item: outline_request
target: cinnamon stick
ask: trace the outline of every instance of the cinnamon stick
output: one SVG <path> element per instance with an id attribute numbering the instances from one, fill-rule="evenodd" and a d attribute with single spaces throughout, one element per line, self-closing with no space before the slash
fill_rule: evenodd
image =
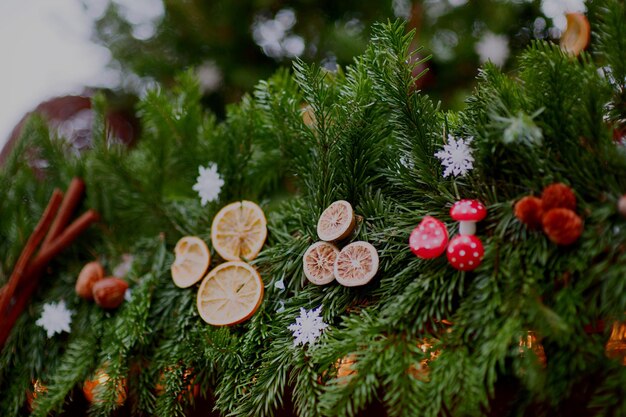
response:
<path id="1" fill-rule="evenodd" d="M 43 242 L 42 247 L 43 248 L 47 247 L 51 242 L 53 240 L 61 234 L 63 230 L 69 222 L 70 219 L 81 199 L 85 188 L 85 185 L 82 179 L 76 177 L 72 179 L 64 198 L 58 214 L 51 226 L 49 231 Z"/>
<path id="2" fill-rule="evenodd" d="M 26 243 L 14 267 L 10 277 L 0 296 L 0 312 L 4 315 L 12 299 L 16 289 L 22 280 L 26 269 L 28 265 L 56 215 L 62 200 L 63 194 L 59 189 L 55 189 L 41 218 Z"/>
<path id="3" fill-rule="evenodd" d="M 4 345 L 15 322 L 19 317 L 27 305 L 30 299 L 38 287 L 38 283 L 48 263 L 56 256 L 67 247 L 85 230 L 93 223 L 99 219 L 98 213 L 93 210 L 88 210 L 70 225 L 65 230 L 62 234 L 55 239 L 46 247 L 42 249 L 28 267 L 24 274 L 28 279 L 24 281 L 18 298 L 15 304 L 6 316 L 6 319 L 0 322 L 0 346 Z"/>
<path id="4" fill-rule="evenodd" d="M 69 226 L 58 236 L 46 246 L 42 248 L 33 261 L 28 270 L 29 271 L 44 267 L 55 257 L 68 246 L 85 230 L 93 223 L 99 220 L 99 215 L 95 210 L 90 209 L 83 214 Z"/>

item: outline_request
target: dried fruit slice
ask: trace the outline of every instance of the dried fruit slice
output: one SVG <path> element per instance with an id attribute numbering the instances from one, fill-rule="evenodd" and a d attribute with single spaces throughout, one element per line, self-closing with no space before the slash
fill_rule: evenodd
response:
<path id="1" fill-rule="evenodd" d="M 338 200 L 333 203 L 327 208 L 324 211 L 320 217 L 317 226 L 317 232 L 320 239 L 324 241 L 332 241 L 344 239 L 349 236 L 355 226 L 355 218 L 351 204 L 344 200 Z"/>
<path id="2" fill-rule="evenodd" d="M 567 25 L 566 30 L 562 33 L 560 41 L 561 48 L 570 53 L 578 55 L 587 47 L 590 37 L 590 27 L 589 22 L 584 14 L 580 13 L 566 13 Z"/>
<path id="3" fill-rule="evenodd" d="M 253 315 L 262 302 L 264 290 L 262 280 L 255 268 L 243 262 L 236 261 L 223 263 L 211 271 L 203 280 L 197 293 L 197 307 L 200 315 L 204 321 L 212 325 L 219 326 L 233 325 L 245 321 Z"/>
<path id="4" fill-rule="evenodd" d="M 377 274 L 379 259 L 377 251 L 371 244 L 361 241 L 357 241 L 348 245 L 341 250 L 338 256 L 334 266 L 335 279 L 341 284 L 347 287 L 365 285 Z"/>
<path id="5" fill-rule="evenodd" d="M 213 246 L 222 258 L 229 261 L 252 260 L 258 255 L 265 241 L 267 234 L 266 218 L 261 208 L 255 203 L 248 201 L 242 201 L 229 204 L 221 209 L 214 218 L 211 229 L 211 237 Z"/>
<path id="6" fill-rule="evenodd" d="M 192 236 L 185 236 L 178 241 L 174 249 L 175 255 L 175 260 L 171 267 L 172 278 L 176 286 L 182 288 L 186 288 L 191 286 L 200 280 L 204 275 L 210 263 L 210 253 L 206 244 L 202 239 Z"/>
<path id="7" fill-rule="evenodd" d="M 334 264 L 340 251 L 333 244 L 323 241 L 313 244 L 308 248 L 303 257 L 303 267 L 304 273 L 309 281 L 317 285 L 324 285 L 330 283 L 335 279 L 334 274 Z"/>

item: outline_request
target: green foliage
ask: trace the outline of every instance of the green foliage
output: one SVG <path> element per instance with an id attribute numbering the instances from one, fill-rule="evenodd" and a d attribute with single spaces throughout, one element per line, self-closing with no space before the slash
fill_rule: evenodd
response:
<path id="1" fill-rule="evenodd" d="M 87 183 L 87 205 L 101 212 L 103 221 L 56 260 L 29 308 L 19 320 L 0 356 L 0 415 L 22 415 L 25 393 L 36 377 L 45 383 L 49 392 L 36 398 L 34 415 L 55 415 L 73 405 L 74 392 L 99 369 L 108 374 L 88 412 L 94 416 L 115 415 L 121 386 L 128 381 L 127 406 L 134 415 L 183 416 L 195 400 L 188 393 L 194 383 L 223 416 L 271 416 L 290 403 L 301 416 L 355 416 L 376 401 L 392 416 L 482 415 L 495 410 L 501 415 L 571 415 L 571 410 L 591 410 L 598 415 L 619 415 L 626 407 L 624 392 L 625 368 L 604 354 L 607 333 L 589 335 L 583 327 L 599 320 L 624 320 L 625 220 L 617 212 L 616 199 L 626 191 L 626 154 L 612 140 L 611 128 L 604 119 L 604 106 L 614 95 L 610 81 L 599 76 L 590 55 L 574 58 L 545 43 L 534 43 L 521 55 L 515 79 L 488 64 L 481 71 L 477 88 L 463 112 L 446 111 L 415 88 L 416 76 L 412 38 L 401 23 L 376 25 L 371 45 L 353 64 L 334 73 L 300 61 L 258 85 L 253 94 L 228 109 L 223 123 L 202 111 L 198 84 L 189 73 L 181 75 L 174 90 L 150 90 L 139 105 L 144 134 L 134 149 L 109 144 L 101 115 L 94 125 L 95 148 L 78 157 L 70 155 L 38 119 L 30 121 L 21 145 L 0 176 L 3 195 L 0 225 L 3 282 L 54 186 L 63 188 L 73 175 L 83 175 Z M 221 206 L 244 198 L 259 202 L 267 214 L 269 235 L 262 253 L 252 262 L 264 278 L 265 293 L 262 305 L 250 321 L 219 329 L 205 324 L 196 313 L 196 287 L 181 290 L 169 279 L 173 245 L 183 235 L 194 234 L 209 242 L 211 220 Z M 305 281 L 301 256 L 317 240 L 316 223 L 321 211 L 336 199 L 350 200 L 359 219 L 351 240 L 367 240 L 377 248 L 380 260 L 378 277 L 365 287 L 315 286 Z M 431 260 L 417 259 L 406 247 L 409 234 L 425 214 L 444 220 L 452 236 L 458 227 L 449 218 L 449 207 L 460 198 L 477 198 L 488 206 L 488 217 L 477 227 L 486 251 L 482 265 L 473 272 L 456 272 L 443 257 Z M 513 202 L 559 180 L 574 189 L 585 225 L 581 239 L 569 247 L 557 247 L 541 232 L 528 229 L 513 216 Z M 83 263 L 98 256 L 110 272 L 126 252 L 135 256 L 127 277 L 133 296 L 116 311 L 104 311 L 74 295 L 74 279 Z M 463 178 L 442 178 L 441 162 L 434 156 L 448 136 L 471 137 L 475 168 Z M 35 323 L 44 303 L 64 299 L 74 312 L 71 332 L 48 339 Z M 320 307 L 328 327 L 314 345 L 295 346 L 289 327 L 303 310 Z M 199 166 L 215 163 L 225 183 L 217 200 L 203 207 L 192 189 Z M 38 181 L 27 156 L 34 150 L 53 167 L 44 171 L 46 181 Z M 548 363 L 542 364 L 535 349 L 520 342 L 533 330 L 545 351 Z M 622 23 L 605 14 L 603 33 L 616 33 Z M 514 391 L 518 399 L 499 403 L 503 385 Z M 107 109 L 103 98 L 93 102 L 100 115 Z M 602 9 L 611 14 L 617 2 Z M 212 250 L 213 264 L 222 262 Z"/>

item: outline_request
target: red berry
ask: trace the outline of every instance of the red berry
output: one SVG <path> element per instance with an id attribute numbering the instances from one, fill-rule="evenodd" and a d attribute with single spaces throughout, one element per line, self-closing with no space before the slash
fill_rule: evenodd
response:
<path id="1" fill-rule="evenodd" d="M 558 245 L 569 245 L 577 241 L 583 230 L 583 223 L 581 218 L 576 213 L 571 210 L 563 208 L 557 208 L 549 211 L 543 216 L 543 229 L 550 240 Z"/>
<path id="2" fill-rule="evenodd" d="M 544 213 L 546 213 L 550 210 L 556 208 L 565 208 L 573 211 L 576 210 L 576 198 L 571 188 L 564 184 L 560 183 L 555 183 L 544 188 L 542 195 L 542 205 Z"/>
<path id="3" fill-rule="evenodd" d="M 526 196 L 520 200 L 515 204 L 514 213 L 516 217 L 524 224 L 529 227 L 535 229 L 541 229 L 543 212 L 542 204 L 542 200 L 533 196 Z"/>

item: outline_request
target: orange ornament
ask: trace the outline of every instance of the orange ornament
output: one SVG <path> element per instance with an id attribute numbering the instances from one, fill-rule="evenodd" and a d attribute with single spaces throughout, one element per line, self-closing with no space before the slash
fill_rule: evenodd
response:
<path id="1" fill-rule="evenodd" d="M 32 391 L 27 390 L 26 395 L 28 408 L 31 413 L 33 410 L 33 401 L 36 400 L 39 395 L 44 393 L 48 391 L 47 387 L 38 379 L 33 381 L 33 387 Z"/>
<path id="2" fill-rule="evenodd" d="M 356 362 L 356 354 L 350 354 L 338 360 L 335 365 L 337 369 L 337 378 L 340 383 L 344 384 L 349 381 L 345 378 L 352 375 L 357 374 L 356 370 L 353 366 Z"/>
<path id="3" fill-rule="evenodd" d="M 543 217 L 543 229 L 550 240 L 558 245 L 570 245 L 577 241 L 583 230 L 583 223 L 581 218 L 573 211 L 565 208 L 558 208 L 548 211 Z"/>
<path id="4" fill-rule="evenodd" d="M 542 195 L 542 207 L 545 214 L 550 210 L 556 208 L 565 208 L 573 211 L 576 210 L 576 197 L 570 187 L 561 183 L 555 183 L 544 188 Z"/>
<path id="5" fill-rule="evenodd" d="M 607 357 L 616 359 L 620 360 L 623 365 L 626 365 L 626 323 L 622 322 L 615 321 L 613 324 L 611 333 L 610 338 L 607 343 L 605 349 Z"/>
<path id="6" fill-rule="evenodd" d="M 195 377 L 193 374 L 193 369 L 186 369 L 183 373 L 183 383 L 186 384 L 182 390 L 177 397 L 178 401 L 182 400 L 185 395 L 189 402 L 192 398 L 196 398 L 200 392 L 200 385 L 195 383 Z M 161 372 L 159 380 L 155 387 L 156 394 L 159 396 L 164 394 L 165 390 L 164 383 L 165 376 L 165 372 L 171 372 L 174 370 L 171 368 L 167 368 Z"/>
<path id="7" fill-rule="evenodd" d="M 514 212 L 515 216 L 522 223 L 531 228 L 536 229 L 541 229 L 543 212 L 542 200 L 533 196 L 526 196 L 518 201 L 515 205 Z"/>
<path id="8" fill-rule="evenodd" d="M 547 363 L 547 358 L 543 346 L 539 341 L 534 331 L 528 331 L 526 337 L 521 337 L 519 341 L 519 349 L 520 355 L 524 355 L 526 350 L 532 351 L 536 356 L 540 364 L 545 368 Z"/>
<path id="9" fill-rule="evenodd" d="M 102 401 L 98 398 L 99 392 L 102 388 L 101 386 L 107 383 L 110 378 L 108 374 L 102 369 L 98 369 L 92 379 L 85 381 L 83 385 L 83 394 L 89 403 L 98 402 Z M 116 388 L 118 395 L 116 403 L 120 406 L 126 401 L 127 383 L 125 377 L 117 384 Z"/>

